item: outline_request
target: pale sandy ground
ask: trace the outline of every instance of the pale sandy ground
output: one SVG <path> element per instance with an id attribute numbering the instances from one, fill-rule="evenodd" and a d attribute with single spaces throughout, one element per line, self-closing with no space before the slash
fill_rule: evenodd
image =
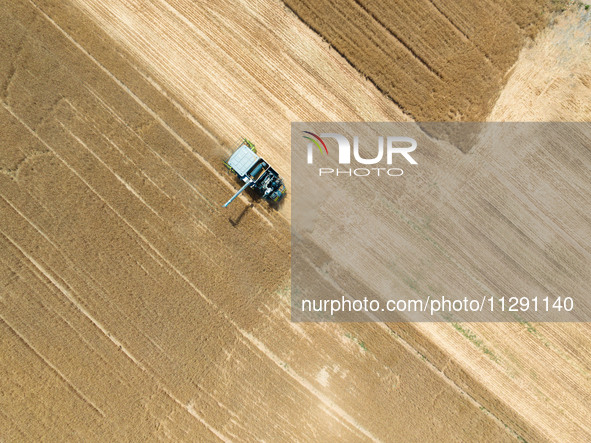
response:
<path id="1" fill-rule="evenodd" d="M 58 3 L 40 0 L 2 3 L 4 38 L 11 42 L 2 46 L 2 127 L 16 140 L 2 164 L 1 201 L 1 362 L 0 429 L 7 440 L 71 439 L 274 440 L 440 440 L 442 436 L 462 440 L 589 440 L 589 387 L 588 325 L 534 325 L 467 325 L 500 360 L 492 361 L 483 350 L 447 324 L 385 325 L 290 324 L 288 320 L 289 210 L 284 206 L 280 216 L 259 203 L 249 210 L 248 198 L 240 199 L 229 214 L 218 208 L 235 186 L 219 165 L 237 135 L 249 136 L 289 181 L 290 120 L 400 120 L 405 116 L 279 3 L 250 1 L 205 3 L 174 0 L 150 3 L 77 1 Z M 588 15 L 574 15 L 540 37 L 539 61 L 533 61 L 538 43 L 524 50 L 506 85 L 519 99 L 503 91 L 490 119 L 524 120 L 543 115 L 563 102 L 568 120 L 589 111 L 588 102 L 577 98 L 589 90 L 584 66 L 588 58 Z M 562 81 L 554 83 L 538 67 L 549 66 Z M 576 30 L 580 44 L 570 43 L 569 29 Z M 512 101 L 523 103 L 524 114 L 520 118 Z"/>
<path id="2" fill-rule="evenodd" d="M 567 13 L 560 16 L 550 28 L 543 31 L 536 39 L 535 43 L 531 43 L 522 50 L 518 61 L 510 72 L 508 81 L 490 115 L 487 121 L 591 121 L 591 15 L 582 7 L 573 7 Z"/>

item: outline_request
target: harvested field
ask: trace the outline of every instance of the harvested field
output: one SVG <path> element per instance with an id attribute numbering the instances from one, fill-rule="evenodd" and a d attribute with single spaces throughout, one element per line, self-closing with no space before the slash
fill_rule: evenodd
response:
<path id="1" fill-rule="evenodd" d="M 449 324 L 298 324 L 289 322 L 289 201 L 277 212 L 246 194 L 224 211 L 220 206 L 238 187 L 221 162 L 238 136 L 249 136 L 290 185 L 290 122 L 297 120 L 404 120 L 412 117 L 484 119 L 525 39 L 542 25 L 533 18 L 538 2 L 490 2 L 493 13 L 501 10 L 504 40 L 497 44 L 479 36 L 491 21 L 491 12 L 463 4 L 464 19 L 440 4 L 405 6 L 404 13 L 425 21 L 424 10 L 440 9 L 455 20 L 454 26 L 434 12 L 444 43 L 459 48 L 456 62 L 466 63 L 466 73 L 453 71 L 425 39 L 405 28 L 406 43 L 426 64 L 417 61 L 397 42 L 386 56 L 409 61 L 409 84 L 372 74 L 342 57 L 282 3 L 247 0 L 241 2 L 46 0 L 3 1 L 0 16 L 0 125 L 4 142 L 0 158 L 0 439 L 8 441 L 69 440 L 328 441 L 403 440 L 414 441 L 467 440 L 496 441 L 589 440 L 589 388 L 588 327 L 584 325 L 464 325 L 462 331 Z M 514 67 L 508 86 L 527 80 L 527 56 Z M 572 92 L 565 80 L 544 103 L 561 101 Z M 386 23 L 396 19 L 368 1 L 361 5 Z M 521 118 L 498 101 L 499 118 Z M 392 42 L 393 36 L 385 29 L 376 34 L 380 42 Z M 579 90 L 587 90 L 580 59 Z M 294 10 L 309 10 L 309 4 L 288 4 Z M 482 346 L 499 356 L 499 362 L 489 359 Z M 549 64 L 556 54 L 539 50 Z M 318 2 L 317 11 L 330 12 L 328 4 Z"/>

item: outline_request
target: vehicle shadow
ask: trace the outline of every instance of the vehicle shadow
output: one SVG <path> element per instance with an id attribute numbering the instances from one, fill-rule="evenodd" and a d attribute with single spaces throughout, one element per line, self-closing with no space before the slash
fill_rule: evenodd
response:
<path id="1" fill-rule="evenodd" d="M 254 203 L 250 203 L 250 204 L 246 206 L 238 216 L 234 219 L 233 220 L 230 216 L 228 219 L 231 224 L 233 227 L 237 227 L 240 223 L 243 217 L 247 214 L 250 209 L 254 207 Z"/>

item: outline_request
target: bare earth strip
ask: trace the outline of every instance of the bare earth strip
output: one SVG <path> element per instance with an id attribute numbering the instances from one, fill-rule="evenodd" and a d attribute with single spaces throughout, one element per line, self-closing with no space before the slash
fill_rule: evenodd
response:
<path id="1" fill-rule="evenodd" d="M 487 121 L 591 121 L 591 74 L 589 68 L 591 64 L 591 17 L 588 11 L 581 7 L 572 10 L 558 18 L 551 28 L 545 30 L 538 37 L 535 43 L 524 48 L 511 72 L 509 79 Z"/>

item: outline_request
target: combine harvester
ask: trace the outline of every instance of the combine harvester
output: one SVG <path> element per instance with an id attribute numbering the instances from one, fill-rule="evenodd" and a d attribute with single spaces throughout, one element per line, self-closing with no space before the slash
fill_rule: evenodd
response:
<path id="1" fill-rule="evenodd" d="M 267 162 L 257 155 L 255 145 L 243 137 L 240 141 L 237 148 L 227 161 L 224 162 L 229 171 L 235 173 L 244 184 L 241 189 L 236 192 L 233 197 L 222 206 L 227 207 L 230 203 L 248 187 L 252 188 L 267 201 L 277 203 L 282 199 L 286 191 L 283 181 L 278 174 Z"/>

